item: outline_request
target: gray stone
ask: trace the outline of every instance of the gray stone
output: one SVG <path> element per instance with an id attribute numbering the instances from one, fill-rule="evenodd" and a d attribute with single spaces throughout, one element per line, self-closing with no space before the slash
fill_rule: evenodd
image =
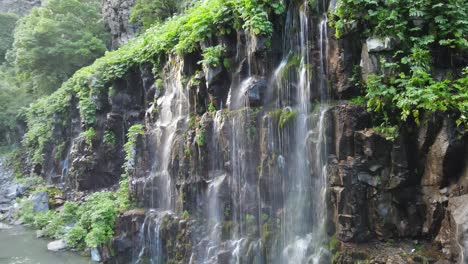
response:
<path id="1" fill-rule="evenodd" d="M 252 106 L 258 106 L 262 104 L 264 95 L 267 88 L 267 83 L 264 79 L 260 79 L 252 82 L 250 86 L 247 91 L 247 93 L 249 101 L 249 105 Z"/>
<path id="2" fill-rule="evenodd" d="M 372 52 L 389 51 L 394 49 L 393 40 L 389 37 L 381 38 L 375 37 L 371 37 L 366 40 L 367 50 L 368 52 Z"/>
<path id="3" fill-rule="evenodd" d="M 37 230 L 36 233 L 36 238 L 41 238 L 45 236 L 45 232 L 42 230 Z"/>
<path id="4" fill-rule="evenodd" d="M 40 212 L 45 212 L 49 210 L 49 198 L 47 192 L 38 192 L 40 193 L 36 193 L 31 196 L 30 199 L 33 203 L 33 210 L 35 213 Z"/>
<path id="5" fill-rule="evenodd" d="M 115 49 L 128 42 L 140 30 L 140 26 L 129 22 L 130 12 L 131 14 L 131 9 L 135 3 L 135 0 L 108 0 L 103 2 L 102 9 L 103 19 L 111 34 L 112 40 L 112 49 Z"/>
<path id="6" fill-rule="evenodd" d="M 466 256 L 468 253 L 468 195 L 463 195 L 463 196 L 452 198 L 449 204 L 456 227 L 455 229 L 457 233 L 453 235 L 458 238 L 458 242 L 463 253 L 462 255 Z"/>
<path id="7" fill-rule="evenodd" d="M 435 141 L 429 149 L 427 156 L 426 161 L 424 172 L 422 179 L 422 185 L 427 186 L 439 186 L 442 184 L 444 175 L 444 162 L 451 142 L 447 125 L 445 124 L 444 126 L 438 134 Z"/>
<path id="8" fill-rule="evenodd" d="M 0 230 L 10 229 L 12 227 L 10 225 L 2 223 L 0 223 Z"/>
<path id="9" fill-rule="evenodd" d="M 380 180 L 378 177 L 374 177 L 369 174 L 365 172 L 360 172 L 359 171 L 358 176 L 359 181 L 363 182 L 371 186 L 376 187 L 380 184 Z"/>
<path id="10" fill-rule="evenodd" d="M 91 260 L 95 262 L 101 262 L 101 256 L 99 250 L 96 248 L 92 248 L 91 251 Z"/>
<path id="11" fill-rule="evenodd" d="M 63 250 L 67 248 L 67 245 L 65 241 L 63 240 L 55 240 L 57 241 L 53 241 L 49 243 L 48 242 L 47 249 L 50 251 L 55 251 L 55 252 Z"/>

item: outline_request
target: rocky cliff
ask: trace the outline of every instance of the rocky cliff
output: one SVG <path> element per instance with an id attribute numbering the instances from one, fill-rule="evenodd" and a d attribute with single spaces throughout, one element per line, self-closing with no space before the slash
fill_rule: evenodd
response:
<path id="1" fill-rule="evenodd" d="M 386 56 L 394 47 L 380 38 L 362 39 L 353 34 L 337 40 L 327 22 L 328 3 L 318 3 L 311 8 L 308 1 L 288 1 L 285 14 L 273 15 L 272 36 L 268 38 L 240 29 L 214 34 L 196 44 L 200 47 L 183 54 L 174 54 L 150 59 L 160 65 L 158 69 L 148 61 L 131 65 L 125 72 L 105 81 L 105 89 L 94 91 L 91 99 L 95 106 L 94 137 L 89 141 L 83 133 L 89 129 L 80 94 L 71 94 L 66 114 L 53 127 L 54 140 L 47 144 L 44 151 L 44 163 L 29 164 L 36 172 L 75 191 L 94 191 L 117 186 L 122 174 L 128 175 L 130 194 L 137 208 L 121 214 L 118 219 L 112 246 L 100 247 L 106 261 L 120 263 L 139 263 L 148 259 L 160 263 L 355 263 L 362 261 L 373 263 L 461 263 L 467 248 L 466 210 L 468 175 L 468 136 L 459 133 L 454 120 L 446 113 L 433 113 L 422 120 L 419 126 L 410 122 L 399 128 L 399 136 L 392 140 L 373 129 L 373 117 L 363 106 L 349 100 L 363 93 L 351 80 L 358 66 L 365 82 L 367 75 L 380 71 L 379 56 Z M 104 9 L 116 48 L 133 36 L 135 29 L 127 22 L 129 9 L 134 1 L 106 1 Z M 222 56 L 214 63 L 203 63 L 207 47 L 223 46 Z M 127 135 L 135 125 L 142 125 L 144 133 L 138 133 L 130 145 Z M 101 81 L 94 76 L 87 80 L 90 86 Z"/>
<path id="2" fill-rule="evenodd" d="M 113 50 L 128 42 L 139 31 L 139 27 L 129 22 L 129 18 L 131 11 L 132 6 L 135 4 L 135 0 L 114 0 L 110 1 L 106 0 L 102 2 L 102 14 L 104 18 L 105 23 L 111 35 L 111 46 Z"/>

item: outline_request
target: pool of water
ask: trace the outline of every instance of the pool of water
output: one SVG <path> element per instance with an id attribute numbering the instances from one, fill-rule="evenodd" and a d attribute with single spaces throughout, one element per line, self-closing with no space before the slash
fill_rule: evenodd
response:
<path id="1" fill-rule="evenodd" d="M 83 257 L 77 254 L 70 252 L 58 252 L 58 253 L 47 251 L 47 245 L 48 241 L 46 240 L 36 238 L 35 231 L 19 226 L 12 227 L 14 228 L 4 230 L 0 230 L 0 264 L 89 264 L 94 263 L 87 257 Z"/>

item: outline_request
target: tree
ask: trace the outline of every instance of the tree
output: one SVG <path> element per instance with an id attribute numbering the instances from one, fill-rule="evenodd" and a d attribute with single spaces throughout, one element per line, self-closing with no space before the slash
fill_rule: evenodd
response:
<path id="1" fill-rule="evenodd" d="M 31 102 L 31 98 L 24 89 L 19 88 L 16 84 L 13 70 L 5 65 L 1 65 L 0 68 L 0 146 L 9 145 L 16 143 L 20 140 L 17 125 L 23 111 L 22 108 L 26 106 Z"/>
<path id="2" fill-rule="evenodd" d="M 47 0 L 42 7 L 34 8 L 30 14 L 20 19 L 15 31 L 13 47 L 8 57 L 15 67 L 22 86 L 27 88 L 38 96 L 51 93 L 55 90 L 78 69 L 93 62 L 97 58 L 103 55 L 106 50 L 106 33 L 100 17 L 100 5 L 98 0 Z"/>
<path id="3" fill-rule="evenodd" d="M 136 23 L 141 23 L 144 29 L 148 28 L 155 23 L 163 21 L 196 2 L 195 0 L 137 0 L 137 1 L 131 12 L 130 21 Z"/>
<path id="4" fill-rule="evenodd" d="M 13 32 L 17 21 L 19 17 L 15 14 L 9 13 L 0 13 L 0 64 L 4 62 L 5 60 L 5 56 L 8 49 L 10 49 L 13 42 Z"/>

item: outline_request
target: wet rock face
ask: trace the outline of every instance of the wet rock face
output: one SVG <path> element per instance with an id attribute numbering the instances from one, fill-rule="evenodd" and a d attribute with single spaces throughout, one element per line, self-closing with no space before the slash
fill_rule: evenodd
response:
<path id="1" fill-rule="evenodd" d="M 139 235 L 141 227 L 145 219 L 145 210 L 141 209 L 135 209 L 126 212 L 119 216 L 115 225 L 115 230 L 116 230 L 112 244 L 112 248 L 116 251 L 115 255 L 118 256 L 117 259 L 112 259 L 111 263 L 127 263 L 131 262 L 134 254 L 135 247 L 139 242 Z M 108 259 L 104 259 L 105 262 Z"/>
<path id="2" fill-rule="evenodd" d="M 112 49 L 116 49 L 127 42 L 134 37 L 139 30 L 139 26 L 132 24 L 129 20 L 131 9 L 137 0 L 104 0 L 102 7 L 102 14 L 104 18 L 104 21 L 109 30 L 111 34 L 112 39 L 111 44 Z"/>
<path id="3" fill-rule="evenodd" d="M 96 135 L 90 144 L 85 139 L 82 133 L 85 128 L 82 126 L 80 114 L 75 109 L 68 118 L 68 127 L 64 130 L 58 128 L 57 137 L 63 139 L 66 143 L 65 153 L 57 160 L 58 156 L 52 154 L 57 151 L 57 146 L 51 146 L 51 154 L 48 154 L 43 172 L 48 177 L 56 178 L 59 182 L 64 181 L 75 190 L 94 190 L 111 187 L 118 182 L 123 171 L 123 166 L 125 155 L 123 147 L 126 141 L 126 133 L 131 126 L 143 120 L 145 116 L 145 111 L 154 95 L 150 92 L 153 88 L 154 78 L 148 71 L 147 67 L 143 66 L 133 70 L 121 79 L 114 81 L 110 86 L 108 93 L 104 93 L 96 97 L 98 109 L 95 129 Z M 106 136 L 112 139 L 108 142 L 104 141 Z"/>
<path id="4" fill-rule="evenodd" d="M 368 125 L 368 118 L 358 113 L 364 109 L 353 106 L 337 106 L 334 112 L 335 136 L 334 155 L 330 162 L 328 173 L 331 197 L 338 238 L 344 242 L 359 241 L 365 241 L 370 238 L 413 237 L 421 234 L 422 224 L 421 218 L 424 214 L 424 209 L 419 199 L 418 188 L 409 184 L 408 180 L 410 173 L 407 161 L 407 150 L 402 142 L 390 142 L 372 130 L 357 130 Z M 408 205 L 402 208 L 402 202 Z"/>
<path id="5" fill-rule="evenodd" d="M 464 247 L 463 241 L 466 235 L 463 218 L 466 212 L 464 208 L 467 178 L 466 159 L 466 142 L 454 136 L 456 131 L 451 120 L 438 116 L 431 117 L 415 133 L 409 134 L 403 131 L 398 139 L 392 142 L 387 140 L 381 135 L 370 129 L 358 130 L 367 127 L 368 120 L 358 112 L 364 110 L 354 106 L 341 105 L 333 109 L 333 137 L 332 151 L 329 162 L 328 176 L 330 207 L 330 217 L 334 223 L 334 230 L 338 239 L 343 242 L 365 242 L 375 238 L 382 240 L 406 238 L 433 240 L 436 251 L 442 252 L 446 260 L 457 262 L 460 256 L 459 243 Z M 348 263 L 346 259 L 351 257 L 345 254 L 338 263 Z"/>

